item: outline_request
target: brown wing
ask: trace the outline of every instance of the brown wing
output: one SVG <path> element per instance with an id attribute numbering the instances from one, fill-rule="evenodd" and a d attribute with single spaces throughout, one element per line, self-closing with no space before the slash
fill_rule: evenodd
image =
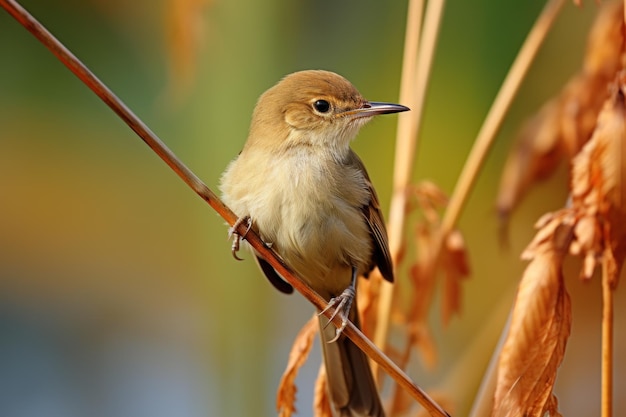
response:
<path id="1" fill-rule="evenodd" d="M 389 249 L 387 232 L 380 207 L 379 199 L 373 186 L 363 163 L 356 153 L 350 151 L 347 162 L 348 165 L 352 165 L 362 171 L 365 177 L 371 197 L 369 204 L 362 207 L 362 211 L 369 227 L 374 247 L 372 263 L 372 268 L 377 265 L 384 279 L 390 282 L 394 282 L 393 266 Z"/>
<path id="2" fill-rule="evenodd" d="M 275 288 L 281 292 L 287 294 L 293 293 L 293 287 L 289 283 L 284 280 L 280 276 L 269 263 L 259 256 L 255 256 L 255 261 L 266 277 Z"/>

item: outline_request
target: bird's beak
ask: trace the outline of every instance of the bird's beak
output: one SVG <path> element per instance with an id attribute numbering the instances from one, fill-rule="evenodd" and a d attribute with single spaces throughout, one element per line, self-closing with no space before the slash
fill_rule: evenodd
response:
<path id="1" fill-rule="evenodd" d="M 338 115 L 341 116 L 348 117 L 352 119 L 370 117 L 377 115 L 395 113 L 402 112 L 411 110 L 407 107 L 402 105 L 390 103 L 378 102 L 365 102 L 362 107 L 356 109 L 344 111 Z"/>

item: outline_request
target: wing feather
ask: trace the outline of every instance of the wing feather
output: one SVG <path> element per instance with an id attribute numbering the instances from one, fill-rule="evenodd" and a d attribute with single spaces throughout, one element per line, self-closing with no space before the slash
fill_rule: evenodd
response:
<path id="1" fill-rule="evenodd" d="M 394 281 L 393 265 L 389 248 L 388 239 L 386 228 L 383 218 L 378 197 L 363 163 L 356 153 L 350 151 L 348 158 L 347 163 L 354 166 L 364 173 L 369 193 L 371 197 L 368 205 L 362 206 L 362 212 L 368 224 L 374 247 L 372 258 L 372 267 L 377 266 L 385 279 L 390 282 Z"/>

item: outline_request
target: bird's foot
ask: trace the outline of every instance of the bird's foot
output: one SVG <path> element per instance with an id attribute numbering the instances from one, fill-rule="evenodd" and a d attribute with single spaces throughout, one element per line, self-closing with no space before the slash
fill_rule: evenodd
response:
<path id="1" fill-rule="evenodd" d="M 319 313 L 321 315 L 333 307 L 334 311 L 331 316 L 327 325 L 331 323 L 338 314 L 341 319 L 341 326 L 337 327 L 335 337 L 327 343 L 333 343 L 339 338 L 349 321 L 349 315 L 355 295 L 355 290 L 354 286 L 350 285 L 339 296 L 331 298 L 326 308 Z"/>
<path id="2" fill-rule="evenodd" d="M 240 248 L 240 242 L 241 238 L 245 238 L 246 235 L 252 226 L 252 219 L 248 216 L 244 216 L 237 219 L 233 226 L 229 228 L 228 233 L 228 238 L 230 239 L 232 238 L 231 252 L 234 258 L 239 261 L 244 260 L 237 255 Z M 237 232 L 237 228 L 246 221 L 248 226 L 243 235 L 241 235 Z"/>

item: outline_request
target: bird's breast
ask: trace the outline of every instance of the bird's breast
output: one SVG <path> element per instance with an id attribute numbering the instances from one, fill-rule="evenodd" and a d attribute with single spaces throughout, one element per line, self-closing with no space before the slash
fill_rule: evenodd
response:
<path id="1" fill-rule="evenodd" d="M 336 278 L 329 277 L 340 272 L 348 284 L 352 265 L 364 271 L 371 257 L 372 245 L 369 229 L 362 212 L 362 207 L 369 203 L 370 197 L 364 174 L 354 167 L 344 165 L 337 161 L 316 157 L 305 151 L 272 158 L 264 167 L 254 163 L 247 168 L 262 175 L 249 176 L 250 183 L 243 186 L 249 191 L 238 194 L 246 199 L 246 207 L 242 208 L 253 220 L 264 240 L 270 243 L 285 260 L 292 267 L 315 288 L 318 282 Z M 267 157 L 257 159 L 267 161 Z"/>

